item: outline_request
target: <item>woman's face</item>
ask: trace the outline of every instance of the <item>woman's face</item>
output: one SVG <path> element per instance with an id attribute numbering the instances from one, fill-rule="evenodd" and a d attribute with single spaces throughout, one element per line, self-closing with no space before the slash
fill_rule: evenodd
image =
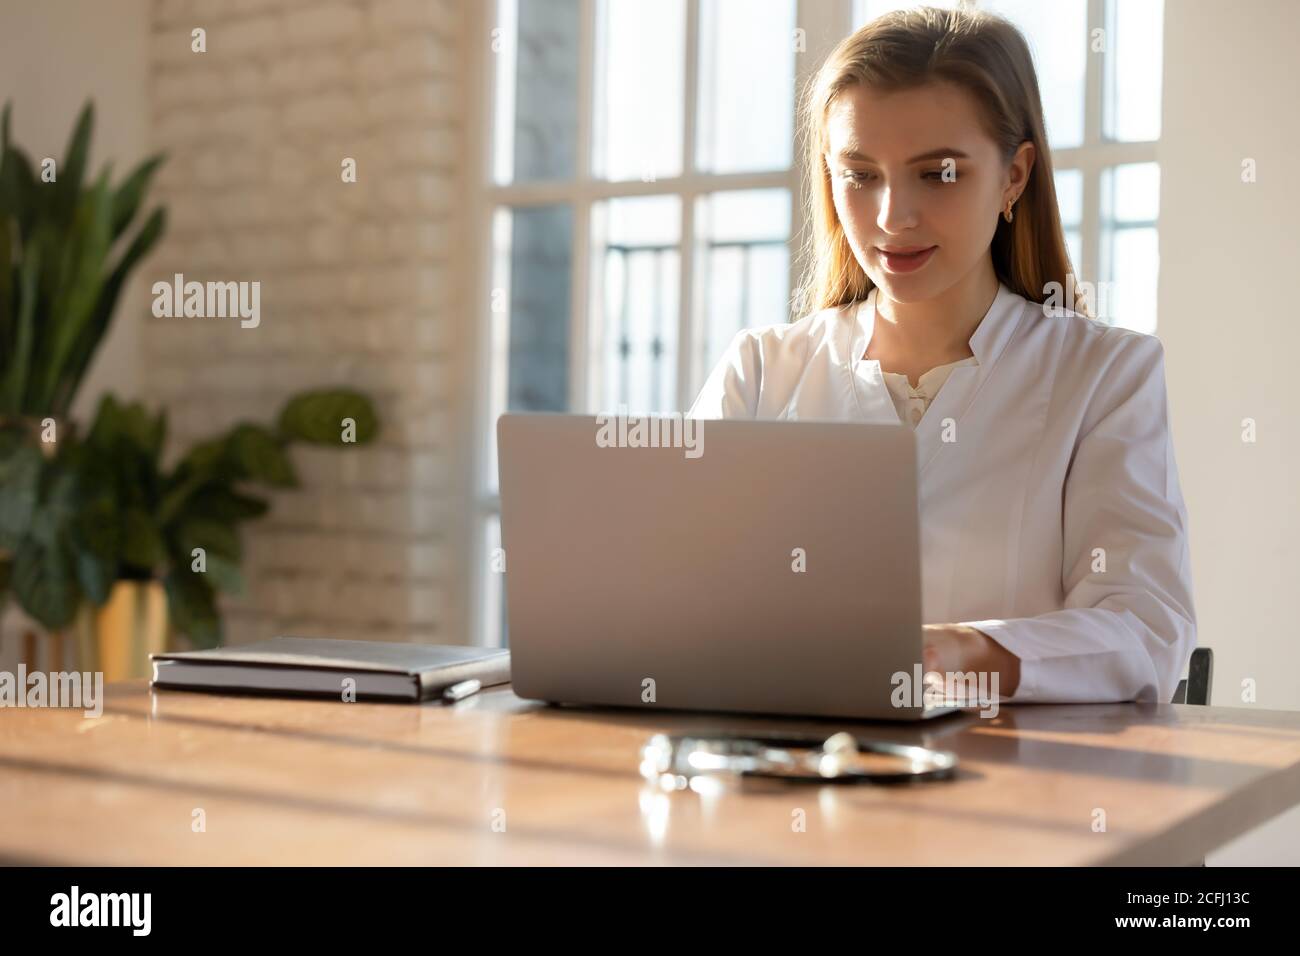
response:
<path id="1" fill-rule="evenodd" d="M 1020 197 L 1033 161 L 1033 145 L 1023 142 L 1008 170 L 1002 162 L 996 145 L 979 124 L 976 103 L 964 89 L 948 83 L 934 83 L 910 90 L 881 94 L 857 85 L 843 90 L 828 110 L 829 166 L 836 210 L 856 259 L 873 283 L 895 302 L 918 302 L 936 298 L 976 271 L 988 254 L 998 219 L 1008 199 Z"/>

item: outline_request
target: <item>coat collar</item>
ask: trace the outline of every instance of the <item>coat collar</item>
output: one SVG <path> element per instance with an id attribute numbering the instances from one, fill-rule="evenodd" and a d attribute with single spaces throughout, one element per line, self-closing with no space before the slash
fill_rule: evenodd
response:
<path id="1" fill-rule="evenodd" d="M 988 311 L 975 330 L 969 343 L 979 365 L 984 366 L 994 361 L 1014 332 L 1020 317 L 1020 309 L 1026 301 L 999 279 L 997 294 Z M 875 307 L 878 288 L 873 288 L 865 299 L 859 301 L 855 311 L 854 338 L 850 354 L 855 365 L 866 352 L 873 334 L 876 316 Z"/>
<path id="2" fill-rule="evenodd" d="M 1026 300 L 1001 281 L 992 304 L 968 342 L 978 364 L 953 369 L 915 429 L 919 472 L 928 467 L 948 437 L 950 442 L 960 427 L 960 419 L 992 371 L 995 364 L 1019 326 Z M 874 331 L 877 288 L 873 289 L 854 309 L 853 335 L 847 370 L 854 380 L 855 392 L 864 415 L 868 420 L 898 422 L 897 413 L 877 361 L 863 358 Z M 953 429 L 945 429 L 944 419 L 952 419 Z"/>

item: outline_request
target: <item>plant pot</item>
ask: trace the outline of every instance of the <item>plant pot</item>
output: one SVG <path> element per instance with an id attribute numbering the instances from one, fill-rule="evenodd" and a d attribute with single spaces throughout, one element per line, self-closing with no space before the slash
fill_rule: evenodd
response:
<path id="1" fill-rule="evenodd" d="M 105 682 L 151 677 L 149 654 L 166 652 L 169 633 L 169 620 L 166 595 L 161 581 L 121 581 L 115 582 L 108 600 L 101 608 L 83 604 L 74 623 L 81 669 L 103 672 Z"/>

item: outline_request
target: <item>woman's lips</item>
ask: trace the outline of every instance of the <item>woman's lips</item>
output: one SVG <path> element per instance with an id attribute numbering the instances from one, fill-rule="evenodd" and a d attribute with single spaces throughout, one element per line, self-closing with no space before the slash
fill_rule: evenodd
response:
<path id="1" fill-rule="evenodd" d="M 887 271 L 900 274 L 913 272 L 923 267 L 931 257 L 937 246 L 931 246 L 912 253 L 889 252 L 877 247 L 878 254 Z"/>

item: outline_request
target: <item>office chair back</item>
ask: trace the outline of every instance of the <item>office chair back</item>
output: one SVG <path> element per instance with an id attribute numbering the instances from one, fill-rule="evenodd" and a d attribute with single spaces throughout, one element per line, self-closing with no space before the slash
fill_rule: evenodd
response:
<path id="1" fill-rule="evenodd" d="M 1213 654 L 1209 647 L 1200 647 L 1193 650 L 1189 664 L 1188 677 L 1180 681 L 1172 701 L 1179 704 L 1208 705 L 1212 686 Z"/>

